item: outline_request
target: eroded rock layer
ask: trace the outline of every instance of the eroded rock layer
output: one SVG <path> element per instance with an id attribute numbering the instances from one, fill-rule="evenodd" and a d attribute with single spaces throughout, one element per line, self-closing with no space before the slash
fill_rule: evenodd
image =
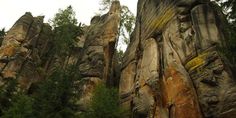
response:
<path id="1" fill-rule="evenodd" d="M 220 53 L 216 47 L 223 47 L 226 41 L 220 26 L 222 19 L 218 16 L 221 12 L 213 10 L 212 3 L 207 0 L 182 0 L 174 2 L 170 0 L 165 1 L 159 0 L 138 0 L 138 10 L 135 29 L 131 37 L 131 41 L 126 52 L 123 60 L 123 64 L 119 88 L 122 106 L 128 109 L 132 112 L 131 117 L 170 118 L 230 118 L 234 117 L 236 113 L 236 83 L 226 59 Z"/>
<path id="2" fill-rule="evenodd" d="M 1 82 L 4 82 L 4 80 L 9 79 L 18 79 L 21 86 L 21 87 L 25 88 L 29 88 L 32 82 L 38 81 L 39 80 L 43 78 L 41 71 L 47 68 L 46 66 L 48 62 L 47 61 L 47 54 L 50 48 L 50 43 L 52 34 L 51 27 L 47 24 L 43 23 L 43 16 L 33 17 L 30 12 L 26 12 L 13 26 L 8 32 L 4 39 L 0 48 L 0 64 L 1 78 Z"/>
<path id="3" fill-rule="evenodd" d="M 236 115 L 236 83 L 228 62 L 220 52 L 217 47 L 224 47 L 226 39 L 222 30 L 222 20 L 221 13 L 213 8 L 213 4 L 207 0 L 181 0 L 173 2 L 173 0 L 138 0 L 138 11 L 136 20 L 135 29 L 131 36 L 130 43 L 123 59 L 122 68 L 119 85 L 120 101 L 122 106 L 131 112 L 128 117 L 143 118 L 147 117 L 152 118 L 232 118 Z M 65 61 L 71 64 L 76 64 L 84 82 L 81 89 L 81 97 L 78 101 L 82 111 L 86 111 L 92 94 L 93 88 L 99 83 L 104 82 L 108 85 L 114 85 L 114 79 L 112 74 L 117 74 L 114 70 L 114 61 L 115 45 L 117 41 L 120 18 L 121 7 L 119 2 L 115 1 L 106 15 L 92 17 L 91 25 L 87 27 L 84 35 L 78 37 L 77 48 L 67 57 L 53 56 L 49 55 L 52 48 L 52 32 L 51 27 L 47 24 L 43 23 L 43 16 L 33 17 L 29 12 L 22 16 L 7 33 L 2 42 L 0 49 L 0 86 L 4 85 L 5 80 L 10 79 L 17 79 L 23 89 L 29 89 L 32 83 L 36 82 L 45 78 L 46 74 L 50 73 L 53 69 L 53 65 L 59 60 Z"/>
<path id="4" fill-rule="evenodd" d="M 86 111 L 94 88 L 97 84 L 103 82 L 108 84 L 106 85 L 112 85 L 114 84 L 111 73 L 114 73 L 113 70 L 114 65 L 112 61 L 115 50 L 115 46 L 118 39 L 118 33 L 120 22 L 120 17 L 121 7 L 119 1 L 114 1 L 111 6 L 110 10 L 105 14 L 101 16 L 96 16 L 92 18 L 90 26 L 85 26 L 83 34 L 78 36 L 76 42 L 75 46 L 70 51 L 63 55 L 56 54 L 54 46 L 57 44 L 52 42 L 57 40 L 54 36 L 52 29 L 49 24 L 43 23 L 43 16 L 34 17 L 28 12 L 20 18 L 8 32 L 4 39 L 0 48 L 0 87 L 4 85 L 7 81 L 7 79 L 16 79 L 19 84 L 18 85 L 24 90 L 29 90 L 34 82 L 38 82 L 40 80 L 46 79 L 56 68 L 60 69 L 60 68 L 64 69 L 68 66 L 72 65 L 76 66 L 81 76 L 80 80 L 76 81 L 77 84 L 83 81 L 83 85 L 80 86 L 81 92 L 81 98 L 79 98 L 78 103 L 80 106 L 81 111 Z"/>
<path id="5" fill-rule="evenodd" d="M 111 74 L 113 69 L 112 61 L 115 50 L 115 45 L 118 39 L 118 32 L 120 21 L 120 12 L 121 10 L 119 1 L 114 1 L 116 2 L 113 2 L 109 11 L 107 14 L 101 16 L 97 16 L 93 17 L 91 21 L 91 25 L 89 26 L 85 36 L 85 40 L 83 48 L 81 61 L 79 63 L 79 71 L 80 71 L 83 78 L 81 79 L 87 81 L 83 88 L 82 99 L 78 102 L 83 106 L 84 110 L 87 110 L 86 107 L 87 106 L 89 101 L 92 94 L 93 89 L 98 83 L 103 82 L 108 84 L 106 85 L 112 85 L 113 83 Z"/>

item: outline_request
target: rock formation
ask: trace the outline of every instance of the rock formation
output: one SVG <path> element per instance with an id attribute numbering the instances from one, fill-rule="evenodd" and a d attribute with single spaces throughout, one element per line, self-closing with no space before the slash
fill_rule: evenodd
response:
<path id="1" fill-rule="evenodd" d="M 236 83 L 226 59 L 221 54 L 216 47 L 223 47 L 226 41 L 221 25 L 222 20 L 219 16 L 219 12 L 213 9 L 212 4 L 207 0 L 182 0 L 174 2 L 170 0 L 165 1 L 159 0 L 138 0 L 138 9 L 135 29 L 131 37 L 131 41 L 125 54 L 123 61 L 122 71 L 119 88 L 122 106 L 131 111 L 132 113 L 131 117 L 170 118 L 217 118 L 232 118 L 236 113 Z"/>
<path id="2" fill-rule="evenodd" d="M 48 59 L 46 58 L 47 56 L 47 52 L 50 50 L 49 46 L 51 38 L 51 32 L 52 34 L 51 27 L 47 24 L 43 23 L 43 16 L 35 17 L 34 17 L 30 14 L 32 13 L 26 12 L 13 26 L 8 32 L 4 39 L 0 48 L 0 64 L 1 78 L 1 82 L 4 82 L 4 80 L 9 79 L 18 79 L 21 86 L 21 87 L 25 88 L 29 88 L 32 82 L 38 81 L 38 80 L 42 79 L 43 75 L 38 71 L 41 71 L 46 64 Z"/>
<path id="3" fill-rule="evenodd" d="M 120 102 L 123 107 L 132 113 L 126 117 L 143 118 L 233 118 L 236 114 L 236 81 L 228 64 L 230 64 L 217 48 L 224 47 L 227 40 L 223 32 L 221 12 L 215 10 L 212 3 L 207 0 L 181 0 L 173 2 L 173 0 L 138 0 L 138 10 L 134 32 L 132 33 L 129 46 L 123 58 L 119 86 Z M 78 101 L 82 111 L 86 111 L 94 86 L 103 81 L 108 85 L 114 85 L 115 81 L 113 75 L 117 67 L 114 61 L 115 46 L 118 39 L 118 32 L 119 28 L 121 7 L 119 2 L 115 1 L 106 15 L 92 17 L 91 25 L 87 27 L 84 35 L 78 37 L 77 48 L 75 48 L 71 55 L 67 57 L 55 57 L 49 56 L 52 48 L 52 32 L 51 27 L 47 24 L 43 23 L 43 16 L 34 17 L 28 12 L 19 19 L 8 32 L 4 39 L 0 48 L 0 86 L 4 85 L 5 80 L 10 79 L 17 79 L 21 88 L 27 89 L 31 88 L 32 83 L 45 79 L 45 72 L 50 73 L 58 58 L 62 58 L 70 64 L 76 64 L 84 82 L 81 93 L 81 97 Z"/>
<path id="4" fill-rule="evenodd" d="M 92 94 L 93 89 L 98 83 L 102 81 L 106 83 L 108 85 L 112 84 L 112 75 L 109 73 L 112 73 L 113 69 L 112 61 L 115 50 L 115 45 L 118 39 L 118 32 L 120 21 L 120 4 L 118 1 L 114 1 L 116 2 L 113 2 L 109 11 L 107 14 L 100 16 L 96 16 L 92 18 L 90 25 L 86 31 L 85 40 L 82 53 L 82 57 L 79 63 L 79 70 L 82 77 L 84 77 L 81 79 L 86 81 L 86 82 L 83 87 L 83 90 L 81 99 L 79 103 L 86 111 L 86 105 L 87 107 L 89 101 Z"/>
<path id="5" fill-rule="evenodd" d="M 57 68 L 65 68 L 62 63 L 66 62 L 70 65 L 76 65 L 81 75 L 81 80 L 86 82 L 82 85 L 81 97 L 78 103 L 81 107 L 86 109 L 92 93 L 93 89 L 98 83 L 103 82 L 108 84 L 112 84 L 112 76 L 110 73 L 114 70 L 112 62 L 115 49 L 115 45 L 118 38 L 118 32 L 120 21 L 120 12 L 121 10 L 119 1 L 113 2 L 109 11 L 107 14 L 100 16 L 96 16 L 92 18 L 90 26 L 86 26 L 86 29 L 83 36 L 78 36 L 78 41 L 75 47 L 70 55 L 66 57 L 63 57 L 59 55 L 55 55 L 50 52 L 55 44 L 52 43 L 53 39 L 53 33 L 51 28 L 49 24 L 43 23 L 43 16 L 34 17 L 28 12 L 20 18 L 8 32 L 4 39 L 0 48 L 0 52 L 1 82 L 0 86 L 4 85 L 6 79 L 16 79 L 19 83 L 20 87 L 26 90 L 30 89 L 32 83 L 37 82 L 46 78 L 46 75 L 50 75 L 56 65 Z"/>

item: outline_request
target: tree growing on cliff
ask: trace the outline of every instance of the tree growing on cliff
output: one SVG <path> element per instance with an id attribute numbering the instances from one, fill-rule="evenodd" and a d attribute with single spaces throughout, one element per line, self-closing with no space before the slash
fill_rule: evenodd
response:
<path id="1" fill-rule="evenodd" d="M 51 21 L 53 28 L 53 35 L 52 48 L 49 53 L 51 57 L 49 57 L 53 60 L 58 60 L 54 63 L 53 67 L 58 68 L 58 66 L 61 68 L 66 68 L 64 67 L 68 66 L 68 61 L 67 61 L 71 54 L 77 43 L 76 44 L 77 37 L 83 34 L 82 26 L 81 22 L 78 26 L 77 23 L 78 23 L 76 18 L 75 17 L 75 13 L 72 7 L 70 6 L 69 6 L 65 9 L 59 9 L 59 12 L 55 14 L 55 16 Z"/>
<path id="2" fill-rule="evenodd" d="M 228 57 L 234 66 L 236 63 L 236 0 L 226 0 L 226 1 L 221 3 L 221 5 L 225 12 L 228 19 L 229 27 L 228 27 L 230 31 L 229 32 L 229 37 L 230 37 L 229 41 L 227 45 L 228 49 Z"/>
<path id="3" fill-rule="evenodd" d="M 109 10 L 110 7 L 113 1 L 116 1 L 114 0 L 101 0 L 100 2 L 101 8 L 98 9 L 102 12 Z"/>
<path id="4" fill-rule="evenodd" d="M 71 48 L 75 45 L 75 41 L 76 37 L 82 34 L 83 32 L 81 26 L 81 24 L 77 25 L 77 20 L 75 17 L 75 13 L 72 7 L 70 6 L 68 6 L 65 10 L 59 9 L 59 12 L 55 14 L 55 17 L 51 20 L 53 28 L 54 28 L 54 48 L 53 50 L 59 55 L 68 55 L 69 52 Z"/>
<path id="5" fill-rule="evenodd" d="M 135 21 L 135 17 L 133 13 L 130 11 L 128 7 L 123 5 L 121 8 L 121 15 L 120 30 L 120 38 L 123 39 L 124 43 L 127 45 L 129 44 L 130 40 L 131 33 L 133 32 L 134 28 Z"/>
<path id="6" fill-rule="evenodd" d="M 228 20 L 230 20 L 230 23 L 236 25 L 235 22 L 236 24 L 236 0 L 213 0 L 215 1 L 221 6 L 222 10 L 226 15 Z"/>
<path id="7" fill-rule="evenodd" d="M 6 33 L 5 30 L 5 28 L 4 28 L 0 30 L 0 38 L 4 37 Z"/>
<path id="8" fill-rule="evenodd" d="M 218 3 L 221 9 L 225 15 L 225 16 L 227 19 L 225 25 L 226 23 L 225 29 L 224 27 L 225 32 L 223 33 L 227 34 L 225 36 L 227 37 L 226 46 L 221 49 L 221 52 L 228 58 L 232 65 L 235 70 L 236 68 L 236 50 L 235 52 L 236 48 L 236 0 L 224 0 L 226 1 L 218 0 L 213 0 Z"/>
<path id="9" fill-rule="evenodd" d="M 1 44 L 3 39 L 6 34 L 5 29 L 6 28 L 4 28 L 0 30 L 0 46 Z"/>

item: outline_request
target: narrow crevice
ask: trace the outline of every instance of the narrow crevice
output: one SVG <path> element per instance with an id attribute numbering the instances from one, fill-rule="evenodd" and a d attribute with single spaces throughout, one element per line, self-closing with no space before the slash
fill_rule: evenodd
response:
<path id="1" fill-rule="evenodd" d="M 32 55 L 33 51 L 33 50 L 35 47 L 33 47 L 37 45 L 37 44 L 36 42 L 35 44 L 32 48 L 32 49 L 29 49 L 29 54 L 27 54 L 23 62 L 22 63 L 22 64 L 18 72 L 17 73 L 16 79 L 20 76 L 24 66 L 28 60 L 28 56 Z M 42 25 L 40 27 L 40 31 L 35 33 L 39 33 L 37 38 L 36 41 L 37 42 L 39 39 L 43 30 L 43 22 Z M 30 31 L 32 27 L 34 22 L 35 22 L 35 19 L 34 19 L 29 28 L 27 32 L 26 38 L 27 37 L 28 37 Z M 34 62 L 33 64 L 35 65 Z"/>
<path id="2" fill-rule="evenodd" d="M 168 111 L 169 113 L 168 118 L 174 118 L 175 117 L 174 114 L 175 110 L 174 112 L 174 104 L 172 104 L 168 107 Z"/>

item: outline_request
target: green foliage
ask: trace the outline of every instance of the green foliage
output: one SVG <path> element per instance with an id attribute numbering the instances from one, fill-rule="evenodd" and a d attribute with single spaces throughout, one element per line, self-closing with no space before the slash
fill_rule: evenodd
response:
<path id="1" fill-rule="evenodd" d="M 223 12 L 225 13 L 228 19 L 228 21 L 229 19 L 232 25 L 233 23 L 235 27 L 236 23 L 235 25 L 236 21 L 236 0 L 213 0 L 215 1 L 219 4 L 220 4 L 221 7 Z"/>
<path id="2" fill-rule="evenodd" d="M 75 12 L 74 12 L 72 7 L 70 6 L 68 6 L 65 10 L 59 9 L 59 12 L 57 13 L 56 14 L 53 20 L 52 19 L 53 27 L 58 27 L 72 24 L 75 25 L 77 24 L 77 19 L 75 17 Z"/>
<path id="3" fill-rule="evenodd" d="M 225 48 L 224 46 L 221 52 L 228 58 L 232 65 L 233 66 L 235 67 L 236 65 L 236 28 L 230 27 L 229 28 L 229 32 L 227 32 L 229 38 L 226 43 L 226 44 Z"/>
<path id="4" fill-rule="evenodd" d="M 213 0 L 219 4 L 219 6 L 225 15 L 225 16 L 227 19 L 227 20 L 225 24 L 226 25 L 224 29 L 225 36 L 227 39 L 224 47 L 220 48 L 219 47 L 220 51 L 221 52 L 228 58 L 231 63 L 234 69 L 235 67 L 236 69 L 236 0 L 224 0 L 226 1 L 218 0 Z"/>
<path id="5" fill-rule="evenodd" d="M 95 89 L 91 101 L 92 99 L 91 104 L 90 111 L 87 113 L 86 113 L 84 117 L 89 118 L 123 118 L 124 114 L 124 113 L 119 105 L 119 101 L 118 90 L 114 88 L 105 88 L 107 87 L 103 84 L 99 84 Z"/>
<path id="6" fill-rule="evenodd" d="M 8 78 L 8 80 L 5 80 L 5 82 L 3 86 L 1 86 L 0 97 L 0 109 L 1 107 L 0 113 L 0 117 L 5 118 L 33 118 L 33 111 L 32 107 L 33 103 L 33 99 L 29 97 L 28 96 L 23 94 L 17 86 L 17 84 L 18 84 L 16 79 L 12 79 Z"/>
<path id="7" fill-rule="evenodd" d="M 25 93 L 19 94 L 17 86 L 17 81 L 11 79 L 7 80 L 4 84 L 0 86 L 1 87 L 0 96 L 0 117 L 9 118 L 44 118 L 42 117 L 49 118 L 66 118 L 75 117 L 74 115 L 77 109 L 76 104 L 75 106 L 75 101 L 79 93 L 74 85 L 75 81 L 79 80 L 79 73 L 77 70 L 76 66 L 71 66 L 69 67 L 65 66 L 64 69 L 57 69 L 51 74 L 39 83 L 35 83 L 34 82 L 35 86 L 34 90 L 30 96 Z M 55 56 L 64 56 L 64 57 L 68 56 L 75 43 L 75 38 L 83 33 L 81 24 L 77 25 L 77 21 L 75 18 L 75 14 L 71 6 L 70 6 L 63 10 L 59 10 L 59 13 L 57 13 L 52 21 L 54 38 L 52 42 L 53 48 L 51 53 L 50 51 L 50 56 L 54 57 Z M 0 32 L 0 33 L 5 35 L 5 33 Z"/>
<path id="8" fill-rule="evenodd" d="M 66 107 L 68 106 L 70 97 L 72 97 L 71 93 L 74 92 L 70 89 L 74 88 L 71 86 L 72 82 L 72 76 L 71 74 L 73 70 L 72 70 L 66 69 L 68 70 L 62 70 L 59 72 L 58 70 L 51 75 L 43 81 L 41 82 L 38 90 L 35 95 L 32 96 L 36 105 L 34 106 L 34 110 L 36 114 L 41 115 L 45 115 L 50 112 L 53 114 L 59 113 L 60 114 L 69 114 L 70 108 Z M 81 25 L 77 26 L 77 21 L 75 18 L 75 13 L 72 8 L 71 5 L 64 10 L 59 9 L 59 13 L 57 13 L 52 21 L 53 28 L 54 34 L 54 38 L 52 42 L 53 44 L 53 48 L 50 53 L 50 56 L 58 55 L 63 56 L 67 55 L 70 51 L 71 47 L 73 47 L 74 43 L 74 40 L 77 36 L 82 34 L 82 30 Z M 17 95 L 16 92 L 17 83 L 16 80 L 8 80 L 1 86 L 0 97 L 0 117 L 2 114 L 3 110 L 5 111 L 9 111 L 9 106 L 10 108 L 11 106 L 10 111 L 13 109 L 14 105 L 12 106 L 13 103 L 12 98 Z M 5 34 L 5 29 L 0 30 L 0 37 L 4 36 Z M 57 108 L 54 106 L 58 106 L 60 108 L 58 108 L 60 112 L 51 112 Z M 43 105 L 47 106 L 45 110 Z M 73 79 L 74 77 L 77 74 L 73 74 Z"/>
<path id="9" fill-rule="evenodd" d="M 98 9 L 102 12 L 104 11 L 107 11 L 111 5 L 113 1 L 116 1 L 114 0 L 101 0 L 100 2 L 101 8 Z"/>
<path id="10" fill-rule="evenodd" d="M 11 102 L 13 98 L 17 91 L 16 92 L 17 83 L 15 79 L 11 79 L 7 81 L 5 81 L 5 82 L 0 88 L 0 109 L 1 107 L 0 112 L 0 116 L 1 116 L 3 111 L 6 110 L 10 109 L 9 108 L 12 104 Z"/>
<path id="11" fill-rule="evenodd" d="M 18 97 L 17 95 L 13 101 L 12 106 L 6 111 L 5 111 L 3 116 L 1 117 L 4 118 L 34 118 L 32 104 L 33 106 L 33 99 L 31 97 L 24 95 L 18 95 Z"/>
<path id="12" fill-rule="evenodd" d="M 124 43 L 127 45 L 129 44 L 130 40 L 131 33 L 133 32 L 134 28 L 135 21 L 135 17 L 133 13 L 131 12 L 127 6 L 122 6 L 121 13 L 120 29 L 120 36 L 121 34 L 120 38 L 123 39 Z"/>
<path id="13" fill-rule="evenodd" d="M 116 50 L 116 54 L 115 52 L 117 60 L 119 64 L 122 64 L 123 59 L 124 55 L 124 52 L 121 50 Z"/>
<path id="14" fill-rule="evenodd" d="M 0 46 L 1 44 L 3 39 L 6 34 L 5 29 L 6 28 L 4 28 L 0 30 Z"/>
<path id="15" fill-rule="evenodd" d="M 39 118 L 54 118 L 52 117 L 59 118 L 63 118 L 68 117 L 66 118 L 74 117 L 74 104 L 72 100 L 74 96 L 73 91 L 73 85 L 75 77 L 73 79 L 71 74 L 70 76 L 70 72 L 62 70 L 57 70 L 51 75 L 46 79 L 40 83 L 38 91 L 36 91 L 34 96 L 33 96 L 35 101 L 34 103 L 35 115 Z"/>
<path id="16" fill-rule="evenodd" d="M 54 47 L 54 53 L 58 54 L 59 55 L 68 55 L 68 52 L 69 54 L 71 47 L 72 49 L 75 44 L 75 41 L 76 37 L 82 34 L 83 34 L 82 27 L 80 23 L 78 27 L 77 24 L 77 20 L 75 17 L 75 12 L 74 12 L 72 7 L 70 6 L 68 6 L 65 10 L 59 9 L 59 11 L 55 16 L 52 21 L 52 25 L 54 28 L 54 41 L 53 39 Z"/>
<path id="17" fill-rule="evenodd" d="M 5 28 L 4 28 L 0 30 L 0 38 L 5 36 L 6 32 L 5 33 Z"/>
<path id="18" fill-rule="evenodd" d="M 63 70 L 59 69 L 54 72 L 48 77 L 44 80 L 39 83 L 35 90 L 30 96 L 24 93 L 16 92 L 16 88 L 17 84 L 15 80 L 9 81 L 5 85 L 0 92 L 0 102 L 1 112 L 0 117 L 7 118 L 74 118 L 77 108 L 75 101 L 78 96 L 78 92 L 75 85 L 75 81 L 79 80 L 80 77 L 75 66 L 71 66 Z"/>

